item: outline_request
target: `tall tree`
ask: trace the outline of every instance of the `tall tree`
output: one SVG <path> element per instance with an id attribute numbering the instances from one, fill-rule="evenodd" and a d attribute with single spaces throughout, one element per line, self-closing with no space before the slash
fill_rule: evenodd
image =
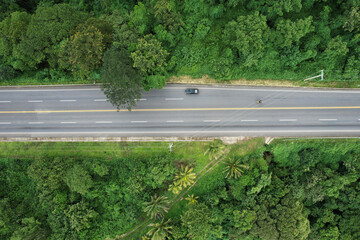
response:
<path id="1" fill-rule="evenodd" d="M 25 12 L 13 12 L 10 16 L 3 20 L 0 24 L 0 57 L 2 57 L 3 61 L 12 66 L 16 69 L 24 70 L 26 67 L 26 62 L 22 61 L 14 55 L 14 52 L 18 46 L 21 40 L 24 36 L 26 32 L 31 19 L 31 15 Z"/>
<path id="2" fill-rule="evenodd" d="M 211 159 L 215 158 L 217 154 L 222 154 L 225 147 L 226 146 L 222 145 L 221 141 L 215 140 L 211 142 L 208 147 L 204 153 L 204 155 L 208 155 L 210 159 Z"/>
<path id="3" fill-rule="evenodd" d="M 149 216 L 153 219 L 159 218 L 161 219 L 163 218 L 165 213 L 167 213 L 168 209 L 168 202 L 167 197 L 163 196 L 158 197 L 156 193 L 155 195 L 151 197 L 151 201 L 149 202 L 145 202 L 144 205 L 146 206 L 144 210 L 147 214 Z"/>
<path id="4" fill-rule="evenodd" d="M 24 37 L 15 52 L 15 56 L 23 60 L 30 68 L 37 68 L 39 64 L 43 64 L 43 67 L 56 67 L 58 63 L 58 55 L 57 50 L 61 42 L 70 35 L 70 31 L 74 29 L 77 25 L 85 20 L 87 15 L 86 14 L 76 10 L 66 4 L 59 4 L 51 6 L 39 7 L 32 17 Z"/>
<path id="5" fill-rule="evenodd" d="M 124 49 L 118 49 L 113 47 L 105 52 L 104 57 L 104 63 L 102 67 L 101 76 L 103 83 L 102 89 L 109 100 L 111 104 L 118 108 L 119 110 L 121 106 L 125 106 L 129 110 L 136 105 L 135 99 L 139 99 L 141 95 L 142 85 L 142 79 L 139 73 L 132 66 L 132 61 L 129 56 L 128 52 Z"/>
<path id="6" fill-rule="evenodd" d="M 172 232 L 171 233 L 172 226 L 169 225 L 171 221 L 169 218 L 165 223 L 165 220 L 163 218 L 162 221 L 159 223 L 153 223 L 149 224 L 149 228 L 150 226 L 151 228 L 147 233 L 148 236 L 151 236 L 151 240 L 165 240 Z"/>
<path id="7" fill-rule="evenodd" d="M 256 13 L 250 15 L 244 16 L 240 16 L 235 20 L 231 21 L 225 26 L 223 38 L 227 44 L 237 49 L 240 59 L 244 66 L 249 67 L 255 66 L 258 64 L 258 60 L 262 57 L 264 51 L 270 34 L 270 30 L 267 24 L 267 20 L 266 16 L 262 15 L 258 12 L 254 12 Z"/>
<path id="8" fill-rule="evenodd" d="M 69 38 L 61 48 L 61 60 L 60 65 L 65 68 L 67 68 L 72 71 L 75 77 L 81 79 L 88 78 L 91 72 L 96 69 L 100 66 L 103 54 L 104 49 L 103 36 L 101 32 L 95 27 L 91 25 L 81 24 L 77 28 L 76 33 Z"/>
<path id="9" fill-rule="evenodd" d="M 160 42 L 151 35 L 149 34 L 143 38 L 138 40 L 135 51 L 131 53 L 131 57 L 134 62 L 134 67 L 138 69 L 145 76 L 162 75 L 166 73 L 165 66 L 167 65 L 166 60 L 169 53 L 163 49 Z M 158 88 L 160 89 L 165 85 L 165 81 L 158 81 L 163 79 L 161 78 L 150 78 L 152 77 L 146 79 L 144 83 L 144 88 L 147 90 L 154 88 Z"/>
<path id="10" fill-rule="evenodd" d="M 198 203 L 200 204 L 195 204 L 189 205 L 189 209 L 185 212 L 182 214 L 181 219 L 182 225 L 186 227 L 188 230 L 188 235 L 191 239 L 198 240 L 207 239 L 208 236 L 211 231 L 212 226 L 210 223 L 210 215 L 211 213 L 208 207 L 203 203 Z"/>
<path id="11" fill-rule="evenodd" d="M 226 162 L 226 166 L 224 170 L 225 174 L 226 172 L 226 177 L 224 178 L 235 178 L 235 179 L 241 176 L 243 171 L 243 169 L 249 169 L 249 166 L 244 164 L 242 164 L 240 163 L 240 159 L 238 159 L 234 157 L 232 157 Z"/>

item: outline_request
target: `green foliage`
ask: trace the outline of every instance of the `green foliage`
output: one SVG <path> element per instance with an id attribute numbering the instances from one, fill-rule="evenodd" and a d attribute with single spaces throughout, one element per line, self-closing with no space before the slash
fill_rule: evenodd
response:
<path id="1" fill-rule="evenodd" d="M 65 182 L 71 190 L 72 191 L 79 193 L 83 195 L 87 193 L 92 186 L 93 184 L 90 174 L 87 171 L 83 166 L 77 164 L 67 171 L 67 172 L 64 179 Z"/>
<path id="2" fill-rule="evenodd" d="M 262 53 L 266 47 L 266 43 L 269 37 L 269 28 L 266 22 L 266 16 L 259 14 L 259 12 L 254 12 L 256 13 L 250 15 L 244 16 L 240 16 L 235 20 L 229 22 L 226 26 L 224 30 L 224 39 L 227 44 L 231 46 L 237 50 L 241 61 L 245 67 L 250 67 L 254 65 L 256 66 L 258 61 L 262 56 Z"/>
<path id="3" fill-rule="evenodd" d="M 91 72 L 99 67 L 102 59 L 103 53 L 105 47 L 105 43 L 103 34 L 97 28 L 92 25 L 88 25 L 79 25 L 76 29 L 76 33 L 71 36 L 69 40 L 65 41 L 61 47 L 60 54 L 60 66 L 73 72 L 74 77 L 82 79 L 88 78 Z"/>
<path id="4" fill-rule="evenodd" d="M 238 159 L 234 157 L 232 157 L 226 162 L 226 166 L 224 170 L 224 171 L 226 174 L 225 178 L 229 177 L 230 178 L 235 178 L 241 177 L 244 168 L 245 169 L 249 170 L 249 166 L 248 165 L 240 164 L 240 159 Z"/>
<path id="5" fill-rule="evenodd" d="M 0 55 L 7 64 L 12 65 L 16 69 L 25 69 L 25 63 L 15 56 L 14 56 L 21 40 L 24 36 L 27 30 L 27 28 L 30 22 L 31 17 L 29 13 L 23 12 L 13 12 L 10 16 L 3 20 L 0 24 Z M 12 78 L 11 74 L 10 76 L 6 78 Z"/>
<path id="6" fill-rule="evenodd" d="M 139 70 L 142 74 L 146 76 L 166 74 L 165 66 L 167 65 L 166 60 L 169 53 L 163 49 L 160 42 L 151 35 L 147 35 L 143 38 L 138 40 L 137 46 L 135 51 L 131 53 L 131 57 L 134 63 L 133 66 Z M 147 81 L 144 82 L 144 87 L 147 91 L 152 88 L 162 88 L 165 83 L 160 80 L 159 82 Z"/>
<path id="7" fill-rule="evenodd" d="M 183 226 L 185 226 L 188 230 L 188 236 L 192 239 L 204 239 L 208 236 L 212 226 L 211 225 L 209 221 L 210 221 L 210 211 L 206 205 L 202 203 L 201 203 L 194 205 L 190 205 L 188 210 L 181 216 L 181 221 Z"/>
<path id="8" fill-rule="evenodd" d="M 67 210 L 65 211 L 65 215 L 68 219 L 70 228 L 79 233 L 86 229 L 88 229 L 91 227 L 91 223 L 98 214 L 95 211 L 88 207 L 88 205 L 84 202 L 80 202 L 73 205 L 69 206 Z"/>
<path id="9" fill-rule="evenodd" d="M 165 214 L 168 210 L 168 206 L 169 200 L 168 202 L 167 197 L 163 196 L 158 197 L 156 193 L 155 195 L 151 197 L 151 201 L 150 202 L 146 202 L 143 204 L 147 207 L 144 210 L 147 214 L 149 216 L 153 219 L 158 218 L 156 217 L 163 218 Z"/>
<path id="10" fill-rule="evenodd" d="M 132 51 L 135 50 L 137 40 L 139 37 L 134 28 L 131 28 L 129 24 L 129 17 L 127 14 L 123 13 L 118 10 L 114 10 L 112 14 L 113 15 L 107 16 L 105 18 L 111 25 L 113 30 L 112 39 L 112 44 L 115 48 L 122 49 L 120 48 L 127 49 L 128 49 Z"/>
<path id="11" fill-rule="evenodd" d="M 30 217 L 32 218 L 22 218 L 21 223 L 22 227 L 21 227 L 15 231 L 14 232 L 10 239 L 11 240 L 22 240 L 41 239 L 46 239 L 46 232 L 42 229 L 41 228 L 41 223 L 38 221 L 33 218 L 35 217 Z"/>
<path id="12" fill-rule="evenodd" d="M 127 51 L 123 49 L 118 49 L 113 47 L 105 52 L 104 57 L 104 64 L 101 72 L 101 76 L 103 83 L 102 89 L 112 105 L 116 106 L 118 110 L 122 105 L 129 109 L 136 105 L 135 99 L 139 99 L 141 95 L 142 83 L 142 79 L 138 72 L 132 67 L 132 62 Z"/>
<path id="13" fill-rule="evenodd" d="M 187 187 L 194 183 L 195 177 L 196 179 L 196 175 L 193 171 L 194 169 L 187 166 L 181 165 L 181 169 L 180 170 L 175 176 L 172 185 L 170 185 L 169 190 L 173 192 L 174 194 L 178 194 L 182 189 Z"/>
<path id="14" fill-rule="evenodd" d="M 0 81 L 4 81 L 9 80 L 15 77 L 16 75 L 16 71 L 11 67 L 4 64 L 0 64 Z"/>
<path id="15" fill-rule="evenodd" d="M 34 161 L 31 165 L 28 170 L 29 175 L 37 184 L 40 190 L 53 192 L 55 190 L 60 188 L 63 183 L 63 178 L 69 166 L 69 162 L 65 161 L 59 157 L 50 157 L 42 156 Z"/>
<path id="16" fill-rule="evenodd" d="M 160 223 L 153 223 L 149 224 L 149 228 L 150 226 L 151 228 L 147 233 L 148 236 L 151 236 L 151 240 L 165 240 L 172 232 L 171 233 L 172 226 L 169 225 L 171 221 L 170 219 L 165 222 L 164 218 Z"/>
<path id="17" fill-rule="evenodd" d="M 32 16 L 26 32 L 13 55 L 23 61 L 29 68 L 37 68 L 39 64 L 45 64 L 45 66 L 56 67 L 58 62 L 57 49 L 60 43 L 70 35 L 70 31 L 73 29 L 86 18 L 86 14 L 78 11 L 66 4 L 52 5 L 54 6 L 39 7 Z"/>

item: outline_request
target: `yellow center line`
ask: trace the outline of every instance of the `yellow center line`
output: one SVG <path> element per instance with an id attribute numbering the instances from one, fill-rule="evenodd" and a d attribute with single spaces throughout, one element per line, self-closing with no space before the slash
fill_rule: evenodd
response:
<path id="1" fill-rule="evenodd" d="M 137 112 L 149 112 L 164 111 L 162 112 L 169 111 L 218 111 L 239 110 L 237 111 L 246 110 L 310 110 L 333 109 L 360 109 L 360 106 L 331 106 L 327 107 L 270 107 L 248 108 L 186 108 L 164 109 L 133 109 L 130 111 Z M 127 109 L 122 109 L 118 110 L 114 109 L 107 110 L 99 109 L 97 110 L 45 110 L 23 111 L 0 111 L 0 114 L 5 114 L 28 113 L 82 113 L 103 112 L 117 112 L 115 111 L 127 112 Z"/>

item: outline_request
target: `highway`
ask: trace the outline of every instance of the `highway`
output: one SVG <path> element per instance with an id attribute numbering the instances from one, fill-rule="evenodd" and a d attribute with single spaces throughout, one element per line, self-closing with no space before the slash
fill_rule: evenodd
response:
<path id="1" fill-rule="evenodd" d="M 333 137 L 360 137 L 360 90 L 340 90 L 296 88 L 247 87 L 225 86 L 197 86 L 201 92 L 196 95 L 184 95 L 186 85 L 167 85 L 164 89 L 144 92 L 131 112 L 124 109 L 118 112 L 107 100 L 98 86 L 78 87 L 73 86 L 65 87 L 17 88 L 0 88 L 0 137 L 154 137 L 209 137 L 232 136 L 295 136 L 312 137 L 316 136 Z M 264 103 L 256 104 L 257 99 L 262 99 Z"/>

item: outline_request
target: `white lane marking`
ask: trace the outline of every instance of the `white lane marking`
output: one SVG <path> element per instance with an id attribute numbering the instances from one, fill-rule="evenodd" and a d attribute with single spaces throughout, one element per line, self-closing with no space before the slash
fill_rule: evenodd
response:
<path id="1" fill-rule="evenodd" d="M 94 99 L 94 101 L 98 101 L 98 102 L 102 101 L 106 101 L 108 99 Z"/>
<path id="2" fill-rule="evenodd" d="M 355 133 L 360 133 L 360 129 L 342 130 L 330 130 L 332 129 L 324 130 L 315 130 L 311 129 L 313 130 L 283 130 L 279 131 L 275 130 L 268 130 L 252 131 L 248 130 L 240 131 L 235 130 L 231 131 L 226 131 L 222 130 L 218 131 L 205 131 L 201 133 L 333 133 L 331 132 L 338 133 L 343 133 L 347 132 L 352 133 L 357 132 Z M 117 134 L 159 134 L 164 133 L 168 134 L 173 133 L 177 133 L 175 134 L 181 133 L 185 134 L 186 133 L 194 133 L 194 131 L 168 131 L 156 132 L 152 131 L 146 132 L 114 132 L 116 131 L 108 132 L 5 132 L 1 131 L 0 135 L 10 134 L 8 135 L 25 134 L 32 134 L 30 135 L 37 134 L 110 134 L 108 133 Z"/>
<path id="3" fill-rule="evenodd" d="M 0 122 L 0 124 L 11 124 L 11 122 Z"/>
<path id="4" fill-rule="evenodd" d="M 220 120 L 203 120 L 203 122 L 220 122 Z"/>
<path id="5" fill-rule="evenodd" d="M 297 121 L 297 119 L 280 119 L 279 121 L 285 122 L 290 121 Z"/>
<path id="6" fill-rule="evenodd" d="M 10 101 L 0 101 L 0 103 L 8 103 L 12 101 Z"/>
<path id="7" fill-rule="evenodd" d="M 42 102 L 44 101 L 42 100 L 28 100 L 27 102 L 31 103 Z"/>
<path id="8" fill-rule="evenodd" d="M 319 121 L 337 121 L 339 119 L 319 119 Z"/>
<path id="9" fill-rule="evenodd" d="M 112 123 L 112 121 L 96 121 L 95 123 L 99 124 L 108 123 Z"/>
<path id="10" fill-rule="evenodd" d="M 240 120 L 243 122 L 257 122 L 259 120 Z"/>
<path id="11" fill-rule="evenodd" d="M 147 123 L 147 121 L 131 121 L 131 123 Z"/>
<path id="12" fill-rule="evenodd" d="M 28 122 L 28 124 L 44 124 L 44 122 Z"/>
<path id="13" fill-rule="evenodd" d="M 76 102 L 78 100 L 60 100 L 60 102 Z"/>
<path id="14" fill-rule="evenodd" d="M 184 98 L 165 98 L 165 100 L 171 100 L 169 101 L 174 100 L 184 100 Z"/>
<path id="15" fill-rule="evenodd" d="M 140 99 L 134 99 L 137 101 L 146 101 L 148 99 L 142 98 Z"/>
<path id="16" fill-rule="evenodd" d="M 185 122 L 182 120 L 169 120 L 165 122 L 172 123 L 176 123 Z"/>
<path id="17" fill-rule="evenodd" d="M 61 124 L 76 124 L 78 122 L 61 122 Z"/>

